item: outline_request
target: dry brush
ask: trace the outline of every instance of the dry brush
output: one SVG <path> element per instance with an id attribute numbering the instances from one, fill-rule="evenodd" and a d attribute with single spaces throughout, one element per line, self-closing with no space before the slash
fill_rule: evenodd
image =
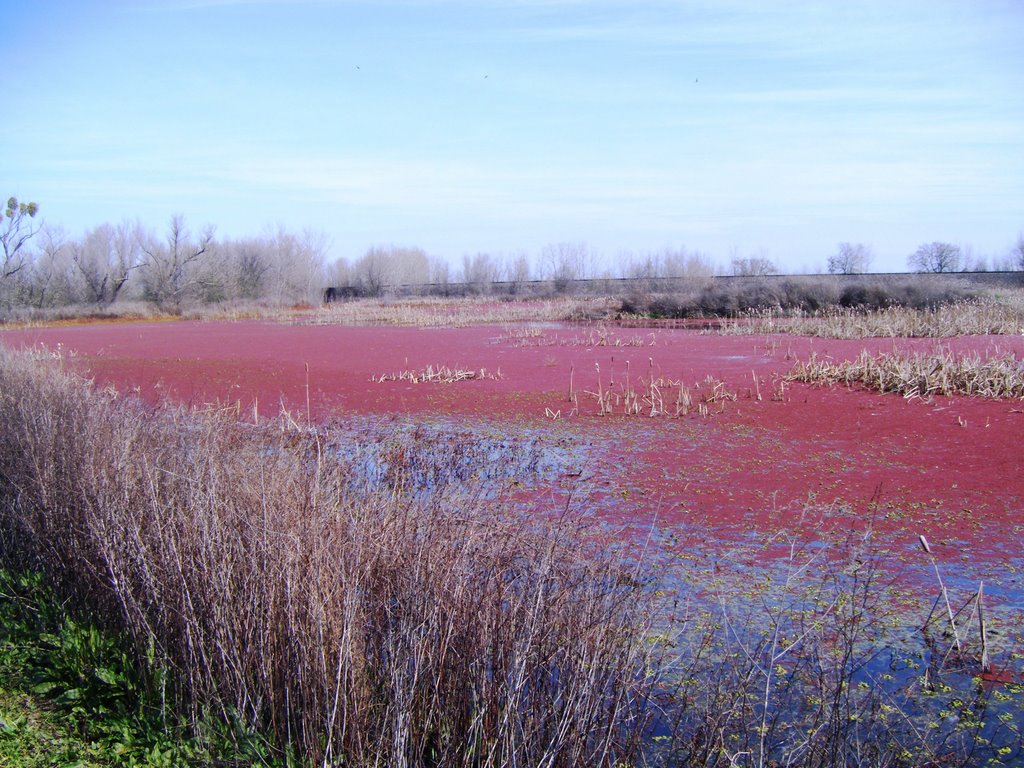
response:
<path id="1" fill-rule="evenodd" d="M 247 428 L 221 414 L 149 409 L 59 373 L 55 365 L 0 352 L 0 422 L 5 426 L 0 456 L 0 544 L 8 562 L 33 563 L 53 577 L 69 600 L 128 633 L 139 657 L 169 670 L 168 706 L 189 712 L 197 725 L 210 715 L 263 734 L 282 752 L 290 749 L 315 763 L 355 765 L 607 765 L 637 757 L 659 666 L 647 637 L 655 600 L 631 563 L 585 543 L 578 518 L 538 523 L 502 507 L 462 498 L 415 500 L 393 490 L 353 492 L 344 461 L 325 453 L 318 433 L 276 423 Z"/>
<path id="2" fill-rule="evenodd" d="M 884 393 L 898 393 L 907 398 L 960 395 L 993 399 L 1024 398 L 1024 364 L 1013 354 L 983 358 L 979 355 L 955 355 L 946 349 L 930 354 L 871 354 L 865 350 L 854 360 L 835 362 L 814 356 L 797 364 L 788 379 L 807 383 L 859 385 Z"/>

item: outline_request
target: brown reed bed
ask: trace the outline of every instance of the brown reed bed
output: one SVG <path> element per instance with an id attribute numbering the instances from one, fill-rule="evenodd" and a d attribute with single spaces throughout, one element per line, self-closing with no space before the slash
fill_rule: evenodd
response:
<path id="1" fill-rule="evenodd" d="M 537 322 L 578 322 L 610 317 L 617 305 L 612 298 L 578 297 L 504 300 L 478 297 L 424 297 L 411 299 L 361 299 L 324 305 L 298 322 L 317 325 L 390 325 L 428 327 L 463 327 L 485 324 L 511 324 Z"/>
<path id="2" fill-rule="evenodd" d="M 517 348 L 542 347 L 584 347 L 588 348 L 601 347 L 641 347 L 657 345 L 657 338 L 654 332 L 624 335 L 601 324 L 584 334 L 576 334 L 570 337 L 559 335 L 550 335 L 542 328 L 536 325 L 506 326 L 502 335 L 498 340 L 502 342 L 506 342 Z"/>
<path id="3" fill-rule="evenodd" d="M 884 393 L 898 393 L 907 399 L 958 395 L 995 399 L 1024 398 L 1024 363 L 1013 354 L 983 358 L 978 353 L 957 355 L 947 350 L 929 354 L 871 354 L 864 350 L 855 360 L 835 362 L 812 355 L 807 361 L 798 362 L 787 378 L 793 381 L 831 385 L 841 383 L 850 386 L 855 384 Z"/>
<path id="4" fill-rule="evenodd" d="M 424 368 L 415 370 L 409 369 L 395 372 L 385 373 L 371 377 L 371 382 L 375 383 L 394 382 L 406 382 L 415 384 L 424 383 L 452 383 L 468 381 L 499 380 L 504 378 L 500 368 L 494 371 L 489 371 L 485 368 L 475 369 L 457 366 L 453 368 L 446 365 L 428 365 Z"/>
<path id="5" fill-rule="evenodd" d="M 796 335 L 831 338 L 908 337 L 948 338 L 969 335 L 1018 335 L 1024 333 L 1024 301 L 1017 293 L 997 298 L 992 297 L 957 301 L 946 305 L 921 308 L 895 306 L 872 310 L 857 308 L 830 307 L 815 313 L 786 313 L 770 308 L 751 311 L 723 323 L 718 332 L 735 335 L 784 333 Z"/>
<path id="6" fill-rule="evenodd" d="M 155 659 L 175 682 L 167 705 L 187 710 L 197 725 L 210 710 L 228 724 L 240 722 L 266 737 L 282 754 L 292 750 L 310 764 L 381 765 L 608 765 L 637 755 L 657 651 L 645 642 L 655 599 L 637 576 L 635 563 L 586 543 L 582 522 L 572 515 L 541 523 L 504 507 L 465 499 L 416 501 L 389 488 L 353 493 L 345 462 L 326 456 L 319 433 L 280 422 L 248 428 L 217 412 L 153 411 L 125 399 L 114 399 L 39 362 L 3 353 L 0 403 L 2 500 L 0 530 L 5 561 L 36 564 L 58 582 L 62 595 L 131 635 L 141 665 Z"/>

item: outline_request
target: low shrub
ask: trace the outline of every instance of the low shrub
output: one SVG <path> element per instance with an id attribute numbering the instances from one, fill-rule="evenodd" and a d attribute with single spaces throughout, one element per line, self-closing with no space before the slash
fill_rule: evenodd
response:
<path id="1" fill-rule="evenodd" d="M 823 277 L 720 279 L 696 288 L 668 293 L 633 293 L 621 300 L 620 311 L 628 315 L 644 315 L 654 318 L 740 317 L 746 314 L 771 310 L 784 316 L 821 314 L 837 306 L 864 312 L 891 307 L 906 307 L 918 309 L 940 306 L 977 297 L 977 292 L 955 284 L 931 281 L 920 277 L 882 281 L 875 279 L 852 282 L 847 278 Z"/>

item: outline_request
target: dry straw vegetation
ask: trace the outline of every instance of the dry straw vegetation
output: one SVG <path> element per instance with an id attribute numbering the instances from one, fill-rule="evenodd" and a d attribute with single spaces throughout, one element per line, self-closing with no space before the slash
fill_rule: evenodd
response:
<path id="1" fill-rule="evenodd" d="M 601 318 L 610 313 L 617 304 L 612 298 L 574 297 L 563 296 L 554 298 L 506 300 L 491 298 L 470 297 L 466 298 L 363 299 L 327 304 L 302 321 L 314 324 L 370 325 L 391 325 L 433 327 L 463 327 L 487 323 L 570 322 Z"/>
<path id="2" fill-rule="evenodd" d="M 787 542 L 781 566 L 751 570 L 750 558 L 719 553 L 713 562 L 679 562 L 657 546 L 658 532 L 617 552 L 571 505 L 557 512 L 530 510 L 457 483 L 433 494 L 409 494 L 400 470 L 381 483 L 359 483 L 357 465 L 321 430 L 286 419 L 245 426 L 222 412 L 150 408 L 62 373 L 59 360 L 0 351 L 0 549 L 5 567 L 43 573 L 66 608 L 124 639 L 124 654 L 139 673 L 138 695 L 159 720 L 233 738 L 239 756 L 219 763 L 322 766 L 815 766 L 1008 765 L 1021 759 L 1019 687 L 983 685 L 972 676 L 1015 664 L 1013 638 L 983 646 L 964 616 L 907 627 L 908 605 L 926 613 L 934 595 L 898 594 L 868 536 Z M 438 466 L 450 458 L 436 439 L 429 444 Z"/>
<path id="3" fill-rule="evenodd" d="M 864 350 L 856 360 L 835 362 L 813 356 L 808 360 L 797 364 L 789 376 L 791 380 L 822 384 L 858 384 L 877 391 L 897 393 L 907 398 L 927 398 L 934 395 L 963 395 L 988 398 L 1024 398 L 1024 363 L 1012 354 L 983 358 L 978 353 L 958 355 L 946 350 L 928 354 L 871 354 Z"/>
<path id="4" fill-rule="evenodd" d="M 1015 294 L 1011 296 L 965 300 L 945 305 L 920 308 L 894 306 L 868 311 L 858 308 L 831 307 L 816 313 L 783 313 L 774 309 L 752 311 L 723 325 L 721 332 L 730 334 L 777 333 L 832 338 L 909 337 L 948 338 L 969 335 L 1024 335 L 1024 297 Z"/>
<path id="5" fill-rule="evenodd" d="M 255 431 L 218 414 L 147 410 L 59 374 L 53 367 L 3 353 L 0 402 L 3 554 L 9 563 L 33 563 L 57 580 L 61 594 L 128 634 L 139 661 L 167 669 L 170 685 L 157 693 L 161 705 L 186 712 L 197 728 L 210 716 L 258 731 L 285 754 L 290 750 L 312 764 L 379 765 L 608 765 L 636 754 L 660 666 L 657 647 L 647 643 L 655 598 L 637 577 L 636 565 L 582 542 L 576 519 L 536 526 L 521 512 L 438 497 L 416 501 L 389 487 L 354 492 L 345 462 L 327 456 L 316 433 L 273 423 Z"/>
<path id="6" fill-rule="evenodd" d="M 397 382 L 406 382 L 414 384 L 425 383 L 453 383 L 467 381 L 499 380 L 503 378 L 500 369 L 493 371 L 489 371 L 485 368 L 475 369 L 458 366 L 453 367 L 445 365 L 429 365 L 422 369 L 415 370 L 409 369 L 372 376 L 370 381 L 374 383 Z"/>
<path id="7" fill-rule="evenodd" d="M 599 364 L 595 364 L 596 384 L 594 389 L 575 390 L 575 370 L 570 368 L 570 381 L 566 401 L 566 415 L 570 417 L 581 414 L 579 394 L 584 395 L 584 403 L 595 401 L 597 415 L 602 417 L 615 415 L 680 418 L 694 412 L 702 416 L 723 412 L 727 403 L 736 401 L 738 395 L 722 380 L 710 375 L 692 389 L 680 379 L 676 380 L 662 374 L 656 370 L 652 357 L 645 376 L 632 373 L 629 362 L 618 373 L 618 381 L 613 368 L 609 370 L 606 380 Z M 761 400 L 758 380 L 755 375 L 750 396 Z M 561 418 L 563 409 L 553 410 L 547 407 L 546 414 L 551 419 Z"/>

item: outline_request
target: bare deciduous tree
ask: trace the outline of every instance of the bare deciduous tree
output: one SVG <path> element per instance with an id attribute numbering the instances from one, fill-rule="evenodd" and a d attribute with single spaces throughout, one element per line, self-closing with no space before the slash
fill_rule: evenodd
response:
<path id="1" fill-rule="evenodd" d="M 32 223 L 38 212 L 39 207 L 36 202 L 22 203 L 13 195 L 7 201 L 0 226 L 0 244 L 3 250 L 3 261 L 0 265 L 0 278 L 6 279 L 12 277 L 25 268 L 29 263 L 28 253 L 23 249 L 27 242 L 35 235 L 39 228 Z"/>
<path id="2" fill-rule="evenodd" d="M 349 287 L 353 285 L 354 279 L 353 269 L 348 259 L 342 256 L 334 260 L 328 268 L 327 281 L 330 287 Z"/>
<path id="3" fill-rule="evenodd" d="M 263 298 L 267 289 L 266 283 L 272 267 L 272 257 L 267 240 L 258 238 L 247 238 L 226 243 L 221 248 L 229 265 L 228 269 L 232 275 L 233 292 L 239 299 L 253 300 Z"/>
<path id="4" fill-rule="evenodd" d="M 430 260 L 423 249 L 392 246 L 384 247 L 376 246 L 370 248 L 353 266 L 356 282 L 361 291 L 367 295 L 375 296 L 381 294 L 386 286 L 409 285 L 420 285 L 429 281 Z"/>
<path id="5" fill-rule="evenodd" d="M 141 266 L 146 297 L 165 308 L 180 309 L 183 302 L 198 284 L 199 278 L 198 268 L 201 258 L 211 250 L 214 242 L 214 232 L 212 227 L 206 227 L 197 241 L 193 241 L 183 216 L 179 214 L 171 217 L 164 242 L 159 242 L 152 238 L 141 246 L 146 258 Z"/>
<path id="6" fill-rule="evenodd" d="M 869 269 L 873 258 L 871 248 L 861 243 L 842 242 L 838 245 L 836 253 L 828 257 L 828 272 L 832 274 L 841 274 L 846 275 L 866 273 Z"/>
<path id="7" fill-rule="evenodd" d="M 461 281 L 478 293 L 484 293 L 490 290 L 492 286 L 502 278 L 502 268 L 499 261 L 487 253 L 478 253 L 473 255 L 465 254 L 462 259 Z"/>
<path id="8" fill-rule="evenodd" d="M 271 265 L 269 279 L 269 298 L 278 303 L 305 302 L 319 300 L 325 280 L 325 259 L 328 243 L 324 234 L 308 230 L 297 236 L 280 226 L 270 237 Z"/>
<path id="9" fill-rule="evenodd" d="M 708 258 L 700 252 L 687 250 L 684 246 L 677 249 L 667 248 L 660 252 L 649 252 L 637 257 L 630 254 L 626 258 L 625 277 L 637 279 L 689 278 L 709 278 L 714 272 L 713 266 Z"/>
<path id="10" fill-rule="evenodd" d="M 82 241 L 72 244 L 70 249 L 71 259 L 83 283 L 86 301 L 106 306 L 112 304 L 118 297 L 133 271 L 140 266 L 141 247 L 141 226 L 126 221 L 116 227 L 106 224 L 101 225 L 86 233 Z"/>
<path id="11" fill-rule="evenodd" d="M 961 251 L 960 247 L 949 243 L 936 241 L 931 243 L 922 244 L 915 252 L 908 257 L 908 264 L 913 271 L 937 273 L 952 272 L 960 269 L 962 261 Z"/>
<path id="12" fill-rule="evenodd" d="M 428 274 L 429 282 L 433 284 L 437 290 L 446 294 L 451 280 L 451 267 L 449 263 L 446 259 L 439 257 L 431 257 L 429 261 L 429 272 Z"/>
<path id="13" fill-rule="evenodd" d="M 1011 269 L 1024 270 L 1024 234 L 1018 234 L 1016 243 L 1011 247 L 1010 254 L 1010 261 L 1012 265 Z"/>
<path id="14" fill-rule="evenodd" d="M 593 259 L 585 242 L 563 242 L 545 246 L 541 253 L 541 263 L 544 278 L 553 281 L 557 291 L 565 291 L 572 281 L 587 278 L 593 265 Z"/>
<path id="15" fill-rule="evenodd" d="M 353 271 L 356 283 L 361 292 L 369 296 L 379 296 L 390 278 L 390 265 L 387 251 L 381 248 L 371 247 L 353 266 Z"/>
<path id="16" fill-rule="evenodd" d="M 518 293 L 522 291 L 526 283 L 530 281 L 531 277 L 531 272 L 529 258 L 525 253 L 520 252 L 514 256 L 509 257 L 505 266 L 505 270 L 510 287 L 511 293 Z"/>
<path id="17" fill-rule="evenodd" d="M 763 254 L 758 256 L 742 257 L 733 257 L 730 263 L 732 274 L 738 276 L 762 276 L 777 273 L 777 266 L 768 258 Z"/>
<path id="18" fill-rule="evenodd" d="M 22 281 L 23 301 L 29 305 L 38 309 L 72 303 L 77 298 L 72 284 L 73 267 L 70 262 L 70 250 L 64 230 L 59 227 L 43 225 L 37 235 L 38 251 L 26 276 Z"/>

